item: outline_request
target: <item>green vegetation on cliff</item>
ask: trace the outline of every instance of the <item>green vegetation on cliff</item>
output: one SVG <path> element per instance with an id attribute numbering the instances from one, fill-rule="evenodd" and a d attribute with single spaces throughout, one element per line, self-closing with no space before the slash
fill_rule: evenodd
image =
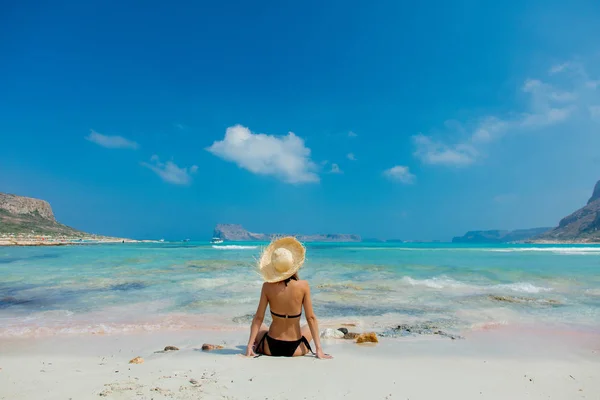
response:
<path id="1" fill-rule="evenodd" d="M 62 236 L 75 237 L 84 236 L 87 234 L 69 227 L 52 220 L 47 219 L 43 217 L 36 211 L 26 214 L 18 214 L 12 213 L 0 208 L 0 235 L 7 235 L 11 234 L 18 235 L 41 235 Z"/>

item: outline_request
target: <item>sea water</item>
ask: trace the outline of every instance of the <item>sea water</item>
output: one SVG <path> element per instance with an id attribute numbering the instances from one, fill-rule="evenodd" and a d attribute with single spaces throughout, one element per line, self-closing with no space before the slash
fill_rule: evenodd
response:
<path id="1" fill-rule="evenodd" d="M 600 326 L 600 245 L 476 245 L 389 243 L 307 243 L 307 261 L 299 272 L 300 278 L 309 280 L 316 314 L 323 323 L 351 323 L 385 332 L 400 324 L 430 324 L 452 333 L 505 325 L 539 324 L 598 331 Z M 212 245 L 205 242 L 88 245 L 49 247 L 0 247 L 0 337 L 22 337 L 61 334 L 97 334 L 146 330 L 172 330 L 202 328 L 235 329 L 248 326 L 258 302 L 262 282 L 256 270 L 256 261 L 264 244 L 244 243 Z"/>

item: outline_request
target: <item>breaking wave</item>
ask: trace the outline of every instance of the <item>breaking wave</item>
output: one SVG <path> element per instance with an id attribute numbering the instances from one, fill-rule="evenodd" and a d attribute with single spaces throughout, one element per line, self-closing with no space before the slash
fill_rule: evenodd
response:
<path id="1" fill-rule="evenodd" d="M 212 248 L 222 250 L 238 250 L 257 249 L 258 247 L 259 246 L 254 246 L 234 245 L 225 245 L 221 246 L 213 245 Z"/>
<path id="2" fill-rule="evenodd" d="M 477 285 L 459 281 L 448 277 L 443 276 L 426 279 L 415 279 L 408 276 L 402 278 L 403 282 L 412 286 L 421 286 L 433 289 L 448 289 L 463 290 L 477 292 L 498 291 L 496 290 L 510 291 L 522 293 L 535 293 L 548 292 L 554 290 L 551 288 L 536 286 L 527 282 L 519 282 L 508 284 L 486 285 Z"/>
<path id="3" fill-rule="evenodd" d="M 515 247 L 517 248 L 490 249 L 486 250 L 493 252 L 502 252 L 506 253 L 513 252 L 550 252 L 555 254 L 572 255 L 600 255 L 600 247 L 525 247 L 521 248 Z"/>

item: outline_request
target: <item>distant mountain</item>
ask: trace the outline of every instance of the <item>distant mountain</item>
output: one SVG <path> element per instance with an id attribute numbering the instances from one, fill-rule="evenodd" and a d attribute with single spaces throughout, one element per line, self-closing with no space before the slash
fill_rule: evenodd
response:
<path id="1" fill-rule="evenodd" d="M 586 205 L 560 221 L 557 227 L 534 238 L 532 241 L 537 242 L 555 241 L 558 242 L 600 242 L 600 180 L 596 184 L 592 194 Z"/>
<path id="2" fill-rule="evenodd" d="M 551 228 L 546 227 L 542 228 L 520 229 L 511 231 L 503 230 L 468 231 L 464 236 L 456 237 L 452 239 L 452 243 L 505 243 L 523 241 L 532 238 L 550 230 Z"/>
<path id="3" fill-rule="evenodd" d="M 13 195 L 11 194 L 0 193 L 0 234 L 7 235 L 33 235 L 78 236 L 86 235 L 84 233 L 62 224 L 56 221 L 51 207 L 49 203 L 43 200 Z"/>
<path id="4" fill-rule="evenodd" d="M 228 241 L 268 241 L 276 237 L 284 236 L 284 234 L 273 234 L 255 233 L 247 231 L 240 224 L 217 224 L 213 232 L 213 237 L 222 239 Z M 304 235 L 290 235 L 297 237 L 300 241 L 307 242 L 357 242 L 361 241 L 361 237 L 357 235 L 345 234 L 326 234 Z"/>

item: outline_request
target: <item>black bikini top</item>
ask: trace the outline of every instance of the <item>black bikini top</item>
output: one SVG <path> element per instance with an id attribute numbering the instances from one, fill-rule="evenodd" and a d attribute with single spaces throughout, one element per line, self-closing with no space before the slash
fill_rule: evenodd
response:
<path id="1" fill-rule="evenodd" d="M 291 318 L 297 318 L 301 317 L 302 313 L 300 312 L 299 314 L 295 315 L 284 315 L 276 313 L 272 311 L 271 312 L 272 315 L 277 317 L 286 319 Z"/>

